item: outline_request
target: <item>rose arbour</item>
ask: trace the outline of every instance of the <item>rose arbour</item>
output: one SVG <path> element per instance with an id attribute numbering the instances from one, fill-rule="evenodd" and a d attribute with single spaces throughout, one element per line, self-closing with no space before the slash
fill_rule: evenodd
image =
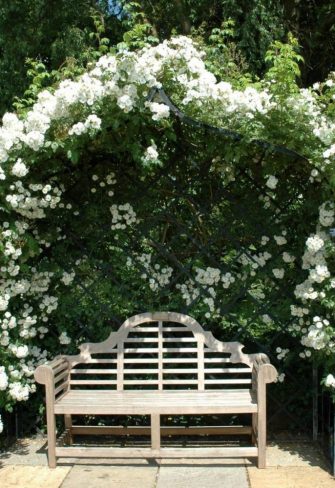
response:
<path id="1" fill-rule="evenodd" d="M 190 304 L 199 299 L 205 318 L 214 320 L 219 314 L 216 299 L 268 266 L 273 256 L 266 246 L 275 246 L 279 257 L 270 270 L 274 283 L 282 282 L 290 277 L 298 280 L 286 311 L 292 319 L 288 333 L 302 347 L 296 352 L 280 347 L 278 359 L 283 362 L 297 352 L 303 357 L 315 356 L 326 368 L 326 385 L 333 389 L 335 369 L 334 312 L 335 303 L 334 244 L 329 231 L 334 224 L 335 146 L 335 123 L 332 105 L 335 97 L 334 74 L 312 89 L 300 89 L 295 85 L 287 95 L 277 79 L 265 79 L 239 90 L 227 81 L 218 81 L 206 68 L 204 53 L 187 37 L 178 37 L 139 51 L 104 55 L 80 77 L 61 81 L 57 86 L 40 92 L 34 105 L 18 114 L 8 113 L 4 115 L 0 132 L 1 251 L 0 262 L 0 406 L 8 410 L 17 402 L 26 401 L 35 390 L 33 371 L 52 352 L 72 343 L 71 329 L 56 329 L 52 318 L 60 305 L 61 296 L 76 288 L 76 270 L 71 267 L 62 271 L 52 256 L 53 245 L 67 240 L 66 231 L 58 224 L 45 226 L 54 213 L 70 216 L 76 224 L 81 210 L 66 199 L 74 174 L 87 174 L 83 153 L 87 150 L 99 153 L 104 148 L 111 158 L 121 161 L 129 154 L 138 167 L 139 179 L 164 168 L 176 138 L 171 110 L 152 92 L 163 87 L 189 116 L 207 123 L 239 132 L 243 137 L 240 147 L 241 154 L 246 155 L 251 139 L 262 139 L 300 151 L 308 160 L 309 176 L 319 195 L 317 202 L 310 202 L 312 218 L 318 213 L 310 233 L 299 236 L 300 250 L 290 248 L 290 229 L 274 229 L 273 235 L 264 235 L 260 241 L 265 251 L 239 256 L 240 271 L 223 271 L 207 262 L 200 262 L 190 266 L 188 279 L 179 280 L 174 269 L 155 259 L 145 241 L 127 262 L 127 270 L 134 273 L 135 265 L 141 267 L 140 286 L 155 292 L 173 282 L 175 292 L 185 304 Z M 116 241 L 123 230 L 135 231 L 143 220 L 134 205 L 122 198 L 121 184 L 110 169 L 106 173 L 94 173 L 90 181 L 91 197 L 98 199 L 102 192 L 109 200 L 106 210 Z M 271 157 L 260 166 L 267 194 L 262 201 L 265 209 L 280 197 L 280 166 Z M 219 173 L 223 184 L 234 180 L 234 172 L 240 161 L 237 153 L 221 154 L 219 149 L 212 163 L 225 168 Z M 272 327 L 271 315 L 264 314 L 261 319 L 266 327 Z M 89 258 L 82 254 L 74 266 L 84 266 Z M 261 300 L 265 290 L 255 289 L 253 293 Z"/>

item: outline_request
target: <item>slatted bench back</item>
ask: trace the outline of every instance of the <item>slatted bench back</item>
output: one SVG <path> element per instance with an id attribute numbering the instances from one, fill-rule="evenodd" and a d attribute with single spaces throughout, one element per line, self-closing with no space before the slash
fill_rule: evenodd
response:
<path id="1" fill-rule="evenodd" d="M 142 314 L 132 317 L 124 322 L 118 331 L 111 333 L 106 341 L 99 343 L 87 343 L 80 346 L 81 353 L 76 356 L 66 356 L 71 365 L 70 388 L 81 389 L 91 388 L 123 390 L 140 389 L 176 390 L 196 389 L 200 390 L 226 388 L 251 388 L 251 380 L 252 364 L 248 355 L 242 353 L 243 345 L 237 342 L 224 343 L 216 340 L 210 332 L 205 332 L 198 322 L 188 316 L 171 312 L 159 312 Z"/>

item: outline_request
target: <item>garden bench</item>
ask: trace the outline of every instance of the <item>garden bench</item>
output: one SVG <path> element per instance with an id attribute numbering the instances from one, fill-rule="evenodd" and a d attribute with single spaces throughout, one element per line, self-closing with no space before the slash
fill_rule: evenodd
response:
<path id="1" fill-rule="evenodd" d="M 265 354 L 246 354 L 242 352 L 244 346 L 238 342 L 220 342 L 209 332 L 204 331 L 197 321 L 188 316 L 172 312 L 156 312 L 137 315 L 128 319 L 103 342 L 82 344 L 78 355 L 61 355 L 46 364 L 38 366 L 35 372 L 36 381 L 45 385 L 49 467 L 56 467 L 56 457 L 141 457 L 145 458 L 210 457 L 258 457 L 258 467 L 264 468 L 266 463 L 266 384 L 276 380 L 278 374 Z M 250 434 L 252 441 L 248 447 L 211 447 L 183 448 L 161 447 L 161 435 L 205 433 L 212 432 L 223 434 Z M 177 428 L 160 426 L 160 415 L 190 415 L 212 414 L 252 414 L 252 425 L 244 427 L 217 427 L 213 428 L 191 427 Z M 151 432 L 151 448 L 79 447 L 74 446 L 72 442 L 73 434 L 146 434 Z M 72 415 L 147 415 L 151 417 L 151 427 L 124 427 L 86 426 L 72 425 Z M 55 417 L 58 413 L 64 415 L 68 446 L 56 444 L 56 428 Z"/>

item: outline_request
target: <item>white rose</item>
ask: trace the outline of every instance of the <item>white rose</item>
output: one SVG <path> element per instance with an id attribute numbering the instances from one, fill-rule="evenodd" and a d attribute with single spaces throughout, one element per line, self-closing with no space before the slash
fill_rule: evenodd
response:
<path id="1" fill-rule="evenodd" d="M 266 186 L 271 189 L 275 189 L 278 183 L 278 179 L 273 175 L 270 175 L 268 178 L 267 183 L 266 181 Z"/>
<path id="2" fill-rule="evenodd" d="M 29 170 L 23 162 L 21 158 L 19 158 L 16 162 L 12 168 L 12 174 L 20 178 L 26 176 Z"/>
<path id="3" fill-rule="evenodd" d="M 29 352 L 28 346 L 24 345 L 25 346 L 18 346 L 16 351 L 15 354 L 17 358 L 23 358 L 27 356 Z"/>
<path id="4" fill-rule="evenodd" d="M 335 388 L 335 379 L 333 375 L 332 374 L 328 374 L 325 381 L 325 386 Z"/>

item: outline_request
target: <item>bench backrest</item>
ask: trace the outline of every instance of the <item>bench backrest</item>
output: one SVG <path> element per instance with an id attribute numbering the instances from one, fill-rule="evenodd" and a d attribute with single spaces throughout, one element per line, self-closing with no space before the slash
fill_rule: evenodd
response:
<path id="1" fill-rule="evenodd" d="M 80 354 L 75 356 L 65 356 L 71 365 L 70 388 L 89 388 L 125 390 L 130 389 L 186 389 L 251 388 L 252 356 L 242 353 L 243 345 L 238 342 L 221 342 L 215 339 L 210 332 L 205 332 L 198 322 L 189 316 L 172 312 L 158 312 L 136 315 L 126 320 L 117 332 L 112 332 L 106 340 L 100 343 L 85 343 L 80 346 Z"/>

